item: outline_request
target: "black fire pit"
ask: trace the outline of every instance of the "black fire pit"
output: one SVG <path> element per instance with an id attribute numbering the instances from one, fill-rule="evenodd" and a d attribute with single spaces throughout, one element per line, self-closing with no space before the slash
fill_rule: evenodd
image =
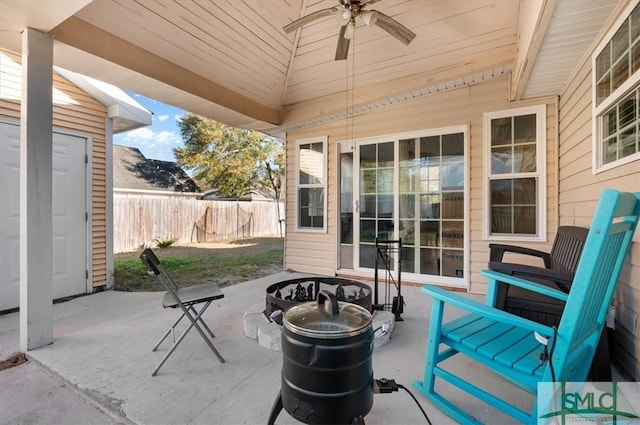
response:
<path id="1" fill-rule="evenodd" d="M 303 302 L 316 301 L 320 291 L 327 291 L 335 295 L 338 301 L 348 302 L 361 306 L 371 313 L 372 303 L 371 290 L 369 286 L 363 283 L 356 281 L 342 278 L 318 276 L 311 276 L 302 278 L 286 280 L 270 285 L 266 290 L 266 307 L 264 312 L 267 317 L 271 317 L 272 313 L 278 310 L 285 311 L 291 307 Z"/>

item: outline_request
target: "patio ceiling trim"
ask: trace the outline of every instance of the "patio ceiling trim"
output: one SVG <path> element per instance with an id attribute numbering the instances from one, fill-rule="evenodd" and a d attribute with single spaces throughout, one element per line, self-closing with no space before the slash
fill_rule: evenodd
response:
<path id="1" fill-rule="evenodd" d="M 299 44 L 301 33 L 301 29 L 298 29 L 295 33 L 293 47 L 290 54 L 289 61 L 285 78 L 280 104 L 283 105 L 285 104 L 287 93 L 287 89 L 289 85 L 289 81 L 292 73 L 294 60 L 296 56 Z M 303 15 L 303 11 L 306 10 L 307 4 L 307 0 L 303 0 L 300 10 L 298 14 L 299 17 Z"/>
<path id="2" fill-rule="evenodd" d="M 493 78 L 504 76 L 512 72 L 512 64 L 506 64 L 491 69 L 440 82 L 432 85 L 417 89 L 394 96 L 375 100 L 367 103 L 350 108 L 350 112 L 345 109 L 325 114 L 302 121 L 296 123 L 289 126 L 285 125 L 278 127 L 277 132 L 272 129 L 264 130 L 269 134 L 275 134 L 279 132 L 286 132 L 308 127 L 322 123 L 354 116 L 393 105 L 409 101 L 426 96 L 471 85 L 483 81 Z"/>
<path id="3" fill-rule="evenodd" d="M 540 2 L 522 2 L 520 15 L 518 44 L 516 54 L 516 58 L 512 77 L 510 94 L 511 100 L 521 100 L 529 79 L 538 54 L 543 43 L 544 37 L 549 27 L 556 5 L 556 0 L 544 0 Z"/>
<path id="4" fill-rule="evenodd" d="M 50 31 L 55 40 L 82 50 L 197 96 L 255 119 L 277 125 L 281 122 L 279 111 L 267 107 L 255 101 L 226 88 L 193 72 L 109 33 L 76 17 L 71 17 Z"/>

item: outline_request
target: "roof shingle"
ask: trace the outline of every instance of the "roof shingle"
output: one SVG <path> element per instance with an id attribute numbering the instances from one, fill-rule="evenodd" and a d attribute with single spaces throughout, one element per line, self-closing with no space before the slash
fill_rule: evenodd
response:
<path id="1" fill-rule="evenodd" d="M 149 190 L 183 192 L 201 192 L 195 182 L 187 175 L 185 171 L 174 162 L 148 159 L 136 148 L 117 145 L 113 145 L 113 151 L 114 159 L 113 164 L 114 188 L 123 189 Z"/>

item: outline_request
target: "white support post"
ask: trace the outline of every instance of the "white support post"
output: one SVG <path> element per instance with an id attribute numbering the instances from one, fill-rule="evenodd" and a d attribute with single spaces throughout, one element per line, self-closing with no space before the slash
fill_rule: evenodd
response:
<path id="1" fill-rule="evenodd" d="M 114 118 L 107 116 L 105 129 L 106 135 L 106 187 L 107 191 L 106 200 L 106 257 L 107 279 L 107 289 L 113 289 L 114 283 L 114 264 L 113 247 L 114 243 L 113 224 L 113 124 Z"/>
<path id="2" fill-rule="evenodd" d="M 20 347 L 23 352 L 53 343 L 53 254 L 52 231 L 52 94 L 53 41 L 51 36 L 27 27 L 22 33 L 22 81 L 20 152 Z"/>

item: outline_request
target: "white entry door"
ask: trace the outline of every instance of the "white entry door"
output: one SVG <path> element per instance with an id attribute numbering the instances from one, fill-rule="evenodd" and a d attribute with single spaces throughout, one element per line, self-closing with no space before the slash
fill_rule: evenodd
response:
<path id="1" fill-rule="evenodd" d="M 59 133 L 53 133 L 53 177 L 52 181 L 53 239 L 53 297 L 58 298 L 87 293 L 87 230 L 86 213 L 87 209 L 86 166 L 85 161 L 87 138 Z M 19 163 L 19 148 L 20 126 L 8 123 L 0 123 L 0 311 L 14 308 L 19 306 Z"/>

